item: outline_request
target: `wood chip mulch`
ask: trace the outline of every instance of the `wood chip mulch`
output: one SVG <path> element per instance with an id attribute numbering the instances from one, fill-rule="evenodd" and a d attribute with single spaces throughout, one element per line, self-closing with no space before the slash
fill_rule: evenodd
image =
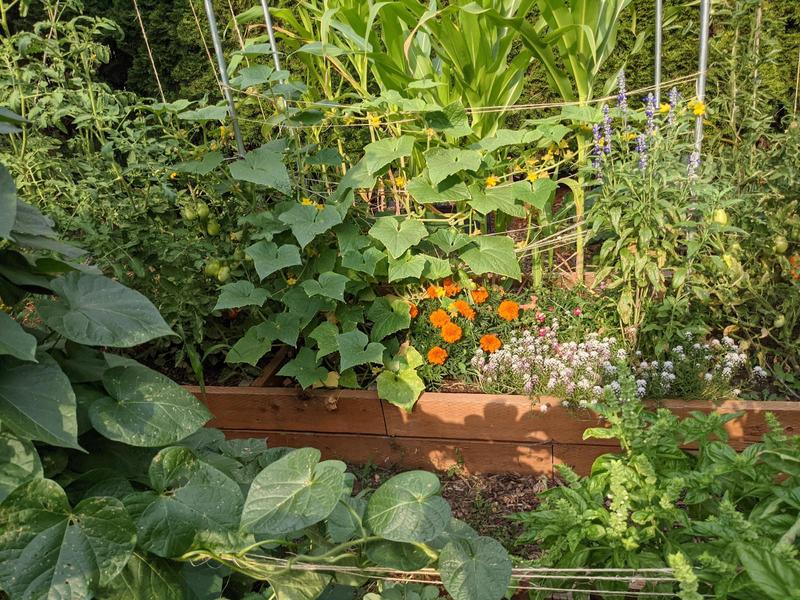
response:
<path id="1" fill-rule="evenodd" d="M 521 525 L 506 518 L 514 513 L 531 511 L 539 505 L 538 495 L 553 484 L 546 477 L 515 474 L 464 474 L 452 472 L 439 475 L 442 482 L 442 495 L 450 504 L 453 516 L 468 523 L 481 534 L 495 538 L 515 555 L 527 559 L 535 558 L 538 553 L 535 545 L 516 545 L 516 540 L 521 532 Z M 357 475 L 357 488 L 369 487 L 375 488 L 400 471 L 395 469 L 386 469 L 369 466 L 351 466 L 351 471 Z"/>

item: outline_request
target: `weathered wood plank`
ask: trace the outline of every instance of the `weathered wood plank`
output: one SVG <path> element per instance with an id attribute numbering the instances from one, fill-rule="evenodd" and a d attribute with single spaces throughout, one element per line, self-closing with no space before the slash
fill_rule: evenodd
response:
<path id="1" fill-rule="evenodd" d="M 527 473 L 552 477 L 552 449 L 550 444 L 517 444 L 501 442 L 465 440 L 449 440 L 445 441 L 417 438 L 397 438 L 381 435 L 333 434 L 317 434 L 298 432 L 249 430 L 225 430 L 226 436 L 233 438 L 266 437 L 271 447 L 283 446 L 300 447 L 312 446 L 321 450 L 323 458 L 344 460 L 355 463 L 371 462 L 379 466 L 396 466 L 406 469 L 418 468 L 441 471 L 456 468 L 466 473 Z"/>
<path id="2" fill-rule="evenodd" d="M 599 424 L 596 418 L 592 418 L 586 413 L 571 412 L 563 408 L 558 398 L 540 397 L 534 404 L 528 396 L 452 393 L 424 393 L 410 414 L 389 404 L 384 407 L 388 434 L 397 436 L 451 439 L 472 439 L 523 442 L 547 442 L 560 439 L 579 440 L 585 427 Z M 542 413 L 541 406 L 547 407 Z"/>
<path id="3" fill-rule="evenodd" d="M 619 451 L 619 447 L 615 448 L 605 445 L 583 444 L 553 444 L 553 454 L 554 474 L 557 474 L 556 465 L 563 464 L 570 466 L 578 475 L 585 476 L 590 474 L 592 465 L 598 456 L 604 454 Z"/>
<path id="4" fill-rule="evenodd" d="M 547 459 L 575 464 L 581 473 L 587 472 L 597 454 L 618 448 L 616 440 L 582 440 L 585 428 L 603 425 L 600 419 L 589 411 L 575 411 L 563 407 L 557 398 L 539 398 L 535 404 L 525 396 L 447 393 L 424 393 L 411 415 L 379 400 L 373 391 L 323 390 L 304 392 L 298 389 L 209 387 L 204 401 L 215 416 L 210 425 L 256 437 L 270 435 L 282 444 L 291 439 L 294 444 L 320 447 L 330 456 L 340 456 L 354 462 L 396 463 L 406 468 L 446 469 L 463 461 L 468 472 L 545 472 Z M 732 444 L 737 450 L 759 440 L 767 430 L 764 414 L 771 411 L 781 421 L 787 434 L 800 434 L 800 402 L 773 402 L 727 401 L 717 405 L 708 402 L 670 400 L 660 404 L 683 417 L 694 411 L 745 412 L 742 416 L 726 425 Z M 201 396 L 198 388 L 189 388 L 197 397 Z"/>
<path id="5" fill-rule="evenodd" d="M 676 414 L 683 417 L 688 416 L 690 412 L 699 410 L 707 413 L 713 411 L 722 413 L 745 412 L 742 416 L 728 423 L 726 429 L 732 442 L 738 447 L 760 441 L 765 433 L 769 430 L 765 420 L 765 414 L 769 412 L 775 415 L 783 427 L 783 431 L 788 435 L 800 435 L 800 402 L 778 401 L 753 401 L 729 400 L 718 404 L 700 401 L 668 400 L 662 404 Z"/>
<path id="6" fill-rule="evenodd" d="M 382 403 L 373 392 L 344 390 L 312 391 L 305 393 L 301 390 L 289 388 L 252 388 L 207 387 L 204 399 L 198 388 L 190 386 L 189 390 L 204 402 L 214 416 L 209 426 L 225 429 L 275 430 L 336 433 L 386 434 Z"/>
<path id="7" fill-rule="evenodd" d="M 545 442 L 617 446 L 614 440 L 583 440 L 584 429 L 603 426 L 602 420 L 590 411 L 565 408 L 557 398 L 541 397 L 532 402 L 527 396 L 480 394 L 424 393 L 411 414 L 387 404 L 384 408 L 387 430 L 390 435 L 451 439 L 474 439 L 525 442 Z M 691 411 L 731 413 L 744 412 L 742 416 L 725 425 L 731 441 L 737 447 L 759 441 L 768 430 L 764 416 L 768 412 L 773 413 L 782 424 L 785 432 L 790 435 L 800 433 L 800 403 L 781 401 L 765 402 L 730 400 L 717 404 L 706 401 L 667 400 L 659 404 L 682 417 L 688 416 Z"/>

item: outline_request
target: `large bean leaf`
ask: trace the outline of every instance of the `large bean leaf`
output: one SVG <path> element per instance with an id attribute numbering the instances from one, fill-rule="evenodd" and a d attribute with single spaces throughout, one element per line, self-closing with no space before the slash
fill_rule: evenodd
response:
<path id="1" fill-rule="evenodd" d="M 187 600 L 184 592 L 182 579 L 175 563 L 138 551 L 133 554 L 123 570 L 113 581 L 108 588 L 104 589 L 99 597 L 105 600 Z"/>
<path id="2" fill-rule="evenodd" d="M 369 500 L 366 516 L 367 523 L 376 534 L 389 540 L 401 542 L 423 542 L 433 539 L 447 527 L 451 517 L 450 507 L 440 495 L 440 482 L 434 474 L 423 471 L 412 471 L 395 476 L 379 487 Z"/>
<path id="3" fill-rule="evenodd" d="M 141 547 L 163 558 L 177 556 L 187 551 L 198 537 L 236 532 L 243 500 L 240 486 L 227 475 L 196 457 L 190 449 L 181 447 L 171 447 L 163 450 L 154 458 L 149 470 L 151 486 L 158 492 L 158 496 L 142 511 L 137 523 Z"/>
<path id="4" fill-rule="evenodd" d="M 335 508 L 343 490 L 345 465 L 337 461 L 320 461 L 320 451 L 310 448 L 302 448 L 294 451 L 266 467 L 253 481 L 242 512 L 241 524 L 244 529 L 255 534 L 281 535 L 306 528 L 325 519 Z"/>
<path id="5" fill-rule="evenodd" d="M 439 556 L 438 568 L 445 588 L 454 600 L 498 600 L 505 596 L 512 575 L 512 564 L 504 547 L 492 538 L 482 536 L 475 538 L 463 538 L 451 542 L 444 547 Z"/>
<path id="6" fill-rule="evenodd" d="M 209 411 L 194 396 L 165 376 L 141 365 L 111 367 L 103 374 L 103 384 L 109 396 L 95 399 L 89 409 L 90 420 L 95 429 L 107 438 L 135 446 L 162 446 L 179 441 L 203 426 L 211 417 Z"/>
<path id="7" fill-rule="evenodd" d="M 22 362 L 12 358 L 0 357 L 0 419 L 4 427 L 25 438 L 41 441 L 57 446 L 79 448 L 77 437 L 77 405 L 75 396 L 69 381 L 56 362 L 47 355 L 41 355 L 38 363 Z"/>
<path id="8" fill-rule="evenodd" d="M 285 571 L 281 572 L 277 571 L 267 577 L 270 584 L 277 600 L 317 600 L 328 586 L 331 580 L 330 575 L 308 571 Z"/>
<path id="9" fill-rule="evenodd" d="M 366 509 L 366 502 L 363 498 L 357 497 L 347 497 L 341 499 L 332 512 L 328 517 L 326 521 L 326 528 L 329 539 L 335 543 L 341 543 L 350 539 L 358 533 L 364 513 Z"/>
<path id="10" fill-rule="evenodd" d="M 9 238 L 16 219 L 17 207 L 16 189 L 13 178 L 7 169 L 2 165 L 0 165 L 0 239 Z"/>
<path id="11" fill-rule="evenodd" d="M 13 490 L 27 481 L 42 475 L 42 466 L 36 449 L 31 442 L 8 433 L 0 433 L 0 503 Z"/>
<path id="12" fill-rule="evenodd" d="M 59 301 L 47 299 L 40 300 L 38 307 L 39 313 L 47 325 L 70 340 L 87 345 L 115 347 L 131 347 L 167 335 L 173 335 L 172 331 L 149 300 L 141 294 L 105 277 L 77 272 L 73 272 L 53 280 L 51 286 L 54 292 L 61 297 Z"/>
<path id="13" fill-rule="evenodd" d="M 4 312 L 0 310 L 0 355 L 11 355 L 21 360 L 30 361 L 35 361 L 35 354 L 37 345 L 36 338 L 24 331 L 21 325 Z"/>
<path id="14" fill-rule="evenodd" d="M 379 540 L 366 545 L 366 552 L 368 559 L 377 565 L 403 571 L 414 571 L 426 567 L 431 561 L 430 555 L 418 545 L 414 544 L 384 540 Z"/>
<path id="15" fill-rule="evenodd" d="M 88 498 L 71 510 L 65 491 L 52 480 L 37 479 L 13 491 L 0 506 L 0 587 L 13 598 L 79 600 L 92 598 L 99 587 L 113 581 L 123 568 L 131 555 L 136 541 L 135 527 L 121 503 L 113 498 Z"/>

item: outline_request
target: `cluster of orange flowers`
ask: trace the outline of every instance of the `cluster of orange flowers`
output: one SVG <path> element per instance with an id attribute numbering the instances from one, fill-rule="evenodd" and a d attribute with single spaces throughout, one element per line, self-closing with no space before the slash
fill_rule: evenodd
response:
<path id="1" fill-rule="evenodd" d="M 463 332 L 462 328 L 451 319 L 458 316 L 472 322 L 476 316 L 476 311 L 469 303 L 461 299 L 451 302 L 447 310 L 441 309 L 434 310 L 429 317 L 431 324 L 440 331 L 441 338 L 445 343 L 450 344 L 457 342 L 462 338 Z M 449 279 L 445 279 L 440 286 L 432 285 L 426 289 L 426 296 L 431 299 L 447 297 L 452 298 L 462 291 L 462 287 L 458 284 Z M 503 300 L 498 307 L 498 316 L 507 321 L 512 321 L 519 318 L 520 304 L 510 300 Z M 480 347 L 486 352 L 492 353 L 502 348 L 502 342 L 495 334 L 485 334 L 480 339 Z M 447 350 L 438 345 L 428 351 L 427 358 L 431 364 L 443 365 L 449 356 Z M 485 287 L 481 286 L 469 292 L 472 300 L 477 306 L 486 302 L 489 297 L 489 292 Z M 418 307 L 412 303 L 410 313 L 413 319 L 418 315 Z"/>
<path id="2" fill-rule="evenodd" d="M 461 292 L 461 286 L 457 283 L 448 278 L 443 281 L 442 286 L 438 286 L 432 285 L 427 288 L 426 293 L 428 298 L 433 299 L 445 297 L 452 298 Z"/>
<path id="3" fill-rule="evenodd" d="M 793 254 L 789 259 L 791 267 L 791 277 L 796 281 L 800 281 L 800 254 Z"/>

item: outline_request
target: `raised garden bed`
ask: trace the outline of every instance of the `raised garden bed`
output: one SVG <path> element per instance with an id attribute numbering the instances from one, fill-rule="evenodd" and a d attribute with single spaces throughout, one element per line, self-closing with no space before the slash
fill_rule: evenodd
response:
<path id="1" fill-rule="evenodd" d="M 483 472 L 540 474 L 552 477 L 554 464 L 567 463 L 581 474 L 587 474 L 596 457 L 616 447 L 614 440 L 583 440 L 584 429 L 602 424 L 591 412 L 566 409 L 557 398 L 540 398 L 534 407 L 527 396 L 456 393 L 424 393 L 410 414 L 379 400 L 374 392 L 345 390 L 305 392 L 294 388 L 208 387 L 204 396 L 196 386 L 188 388 L 204 402 L 216 417 L 208 424 L 225 431 L 229 437 L 267 437 L 271 446 L 314 446 L 321 450 L 325 458 L 338 458 L 349 462 L 442 470 L 458 468 L 471 473 Z M 786 401 L 757 402 L 730 400 L 717 405 L 709 402 L 669 400 L 661 404 L 682 416 L 694 410 L 745 413 L 727 424 L 732 445 L 739 448 L 760 440 L 767 429 L 763 414 L 772 411 L 781 422 L 787 435 L 800 432 L 800 404 Z"/>

